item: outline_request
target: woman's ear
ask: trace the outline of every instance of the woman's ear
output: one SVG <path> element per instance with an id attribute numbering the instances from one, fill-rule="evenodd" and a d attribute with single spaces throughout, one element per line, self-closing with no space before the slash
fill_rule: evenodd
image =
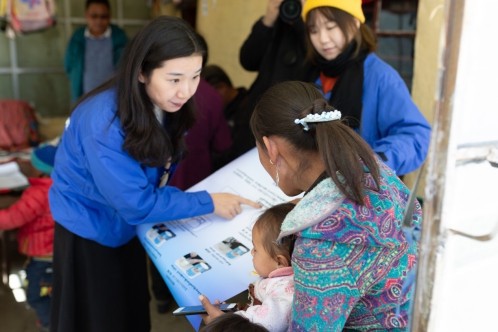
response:
<path id="1" fill-rule="evenodd" d="M 268 155 L 270 159 L 273 163 L 276 163 L 277 162 L 277 158 L 279 154 L 279 152 L 278 147 L 276 143 L 272 138 L 265 136 L 263 136 L 263 142 L 268 153 Z"/>
<path id="2" fill-rule="evenodd" d="M 139 82 L 143 83 L 144 85 L 146 82 L 146 80 L 143 74 L 141 72 L 138 77 Z"/>

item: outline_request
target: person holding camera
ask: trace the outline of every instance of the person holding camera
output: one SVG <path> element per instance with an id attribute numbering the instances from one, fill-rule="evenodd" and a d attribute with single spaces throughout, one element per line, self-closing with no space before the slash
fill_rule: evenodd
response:
<path id="1" fill-rule="evenodd" d="M 255 22 L 249 35 L 241 47 L 239 55 L 240 64 L 245 70 L 259 73 L 249 89 L 244 109 L 245 115 L 240 123 L 236 123 L 236 130 L 242 138 L 246 137 L 247 144 L 239 148 L 239 155 L 253 147 L 254 141 L 248 123 L 255 105 L 260 96 L 271 86 L 276 83 L 287 80 L 299 79 L 306 52 L 306 40 L 304 23 L 301 17 L 301 10 L 306 0 L 268 0 L 265 14 Z"/>

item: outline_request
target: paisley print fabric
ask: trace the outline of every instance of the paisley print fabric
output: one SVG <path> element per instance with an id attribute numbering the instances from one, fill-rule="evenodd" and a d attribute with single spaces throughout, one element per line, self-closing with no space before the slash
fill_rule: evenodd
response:
<path id="1" fill-rule="evenodd" d="M 292 258 L 295 277 L 295 291 L 291 327 L 291 331 L 334 331 L 351 330 L 370 331 L 375 330 L 405 331 L 408 323 L 408 310 L 413 294 L 413 285 L 406 286 L 407 276 L 415 267 L 417 256 L 417 243 L 408 242 L 402 226 L 403 217 L 409 196 L 409 190 L 388 167 L 380 162 L 381 176 L 380 190 L 376 190 L 376 185 L 368 172 L 364 174 L 365 194 L 364 205 L 360 205 L 342 196 L 330 178 L 324 180 L 308 193 L 288 215 L 281 229 L 288 233 L 293 233 L 293 228 L 298 236 Z M 414 226 L 421 223 L 421 208 L 417 201 L 412 221 Z M 328 211 L 328 215 L 313 218 L 321 214 L 316 211 Z M 318 210 L 316 205 L 322 205 Z"/>

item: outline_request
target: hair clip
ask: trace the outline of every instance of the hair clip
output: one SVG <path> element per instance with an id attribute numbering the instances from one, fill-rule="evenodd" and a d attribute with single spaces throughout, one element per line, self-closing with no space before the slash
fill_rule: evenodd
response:
<path id="1" fill-rule="evenodd" d="M 333 110 L 335 111 L 322 112 L 321 114 L 309 114 L 305 117 L 301 119 L 295 119 L 294 122 L 296 124 L 300 124 L 302 125 L 304 130 L 308 132 L 309 128 L 308 123 L 325 122 L 337 120 L 341 119 L 341 112 L 337 110 Z"/>

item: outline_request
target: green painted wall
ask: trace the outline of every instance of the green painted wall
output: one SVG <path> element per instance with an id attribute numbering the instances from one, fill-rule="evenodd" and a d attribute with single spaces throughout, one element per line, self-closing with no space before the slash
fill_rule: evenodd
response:
<path id="1" fill-rule="evenodd" d="M 66 117 L 70 111 L 70 101 L 69 82 L 63 70 L 63 61 L 66 45 L 74 29 L 85 24 L 84 17 L 84 0 L 56 0 L 57 10 L 57 26 L 43 31 L 17 36 L 13 39 L 9 39 L 5 33 L 0 33 L 0 98 L 9 99 L 21 99 L 30 102 L 35 108 L 38 114 L 43 118 Z M 112 22 L 124 28 L 130 38 L 150 19 L 150 8 L 146 6 L 146 1 L 128 0 L 111 0 Z"/>

